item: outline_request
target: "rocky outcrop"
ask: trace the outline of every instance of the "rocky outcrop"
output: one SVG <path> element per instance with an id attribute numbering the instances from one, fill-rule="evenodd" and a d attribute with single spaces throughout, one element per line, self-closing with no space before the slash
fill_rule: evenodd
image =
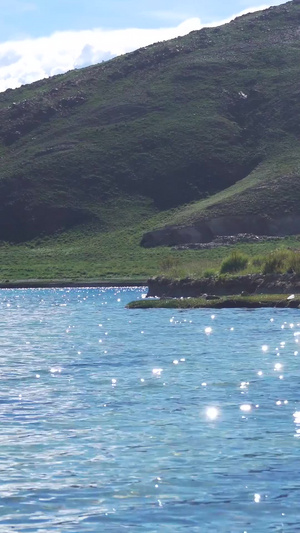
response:
<path id="1" fill-rule="evenodd" d="M 222 236 L 218 236 L 212 241 L 208 243 L 189 243 L 182 245 L 178 245 L 173 248 L 179 250 L 188 250 L 192 249 L 194 250 L 207 249 L 211 249 L 216 248 L 222 246 L 231 246 L 240 243 L 257 243 L 264 242 L 270 240 L 280 240 L 285 237 L 272 236 L 268 236 L 264 235 L 260 236 L 252 234 L 244 233 L 240 233 L 236 235 Z"/>
<path id="2" fill-rule="evenodd" d="M 204 295 L 216 295 L 220 296 L 229 295 L 237 295 L 242 293 L 255 294 L 287 294 L 296 293 L 300 294 L 300 276 L 293 274 L 274 274 L 270 275 L 254 274 L 230 278 L 213 278 L 194 280 L 188 278 L 180 280 L 172 280 L 160 277 L 153 278 L 148 280 L 148 292 L 147 297 L 175 298 L 200 297 Z"/>
<path id="3" fill-rule="evenodd" d="M 263 215 L 246 215 L 244 216 L 225 216 L 208 219 L 204 219 L 191 226 L 181 227 L 175 226 L 171 226 L 149 232 L 144 234 L 141 241 L 141 246 L 148 247 L 163 246 L 171 246 L 198 243 L 207 243 L 212 241 L 219 236 L 223 236 L 236 235 L 242 233 L 251 233 L 260 236 L 283 236 L 296 234 L 300 233 L 300 215 L 286 215 L 272 219 Z"/>

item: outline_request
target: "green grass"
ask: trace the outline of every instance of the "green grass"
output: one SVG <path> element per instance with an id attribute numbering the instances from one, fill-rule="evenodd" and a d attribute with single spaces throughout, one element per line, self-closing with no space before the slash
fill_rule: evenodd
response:
<path id="1" fill-rule="evenodd" d="M 179 256 L 177 251 L 170 251 L 168 260 L 160 264 L 160 269 L 157 275 L 172 279 L 188 278 L 199 279 L 203 277 L 214 277 L 227 274 L 234 275 L 261 273 L 278 273 L 291 272 L 299 274 L 300 248 L 300 238 L 296 236 L 294 237 L 288 237 L 279 241 L 274 240 L 251 244 L 238 244 L 234 246 L 220 247 L 208 250 L 192 250 L 180 252 L 185 255 Z M 275 264 L 280 264 L 280 268 L 276 268 L 270 269 L 268 265 L 274 259 Z"/>
<path id="2" fill-rule="evenodd" d="M 299 240 L 293 237 L 287 238 L 282 241 L 269 241 L 257 244 L 241 244 L 236 247 L 222 247 L 210 250 L 195 250 L 181 251 L 163 247 L 148 249 L 140 248 L 139 242 L 143 232 L 147 230 L 149 221 L 144 221 L 135 226 L 104 232 L 97 226 L 86 226 L 84 232 L 82 227 L 51 237 L 41 238 L 22 244 L 12 246 L 6 243 L 0 244 L 0 281 L 33 280 L 39 280 L 102 281 L 146 281 L 150 277 L 162 274 L 171 278 L 183 278 L 188 276 L 196 279 L 204 276 L 207 271 L 218 273 L 223 260 L 235 249 L 252 257 L 265 255 L 279 248 L 295 248 L 299 247 Z M 250 265 L 246 272 L 252 272 L 260 270 Z"/>
<path id="3" fill-rule="evenodd" d="M 287 249 L 283 249 L 281 250 L 277 250 L 267 255 L 263 264 L 262 273 L 265 274 L 279 273 L 290 272 L 295 274 L 300 275 L 300 251 L 289 250 Z"/>

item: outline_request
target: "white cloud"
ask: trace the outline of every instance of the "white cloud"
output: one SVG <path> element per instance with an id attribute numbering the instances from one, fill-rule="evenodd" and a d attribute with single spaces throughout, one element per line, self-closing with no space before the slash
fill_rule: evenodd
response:
<path id="1" fill-rule="evenodd" d="M 156 42 L 173 38 L 180 35 L 184 35 L 203 26 L 199 18 L 191 18 L 174 27 L 155 29 L 139 29 L 135 28 L 120 30 L 110 30 L 96 29 L 85 31 L 77 31 L 57 32 L 47 37 L 12 41 L 0 43 L 0 91 L 10 88 L 14 88 L 56 74 L 63 73 L 69 70 L 97 63 L 150 44 Z M 268 5 L 245 10 L 241 14 L 268 7 Z M 237 14 L 225 21 L 219 21 L 208 25 L 215 26 L 233 19 Z"/>

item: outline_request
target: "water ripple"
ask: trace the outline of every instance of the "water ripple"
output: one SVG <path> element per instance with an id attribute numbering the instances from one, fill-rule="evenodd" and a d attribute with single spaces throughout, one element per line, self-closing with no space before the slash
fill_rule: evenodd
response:
<path id="1" fill-rule="evenodd" d="M 145 289 L 110 289 L 2 290 L 0 302 L 0 416 L 1 428 L 0 443 L 0 528 L 2 533 L 23 532 L 90 532 L 109 531 L 188 532 L 297 531 L 300 490 L 296 474 L 299 463 L 300 401 L 298 351 L 300 324 L 298 310 L 217 310 L 213 315 L 207 310 L 175 310 L 129 311 L 124 308 L 127 301 L 144 296 Z"/>

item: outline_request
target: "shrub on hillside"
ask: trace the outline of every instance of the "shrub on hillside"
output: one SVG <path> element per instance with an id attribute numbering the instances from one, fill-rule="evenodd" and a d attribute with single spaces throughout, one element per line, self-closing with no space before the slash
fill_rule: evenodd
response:
<path id="1" fill-rule="evenodd" d="M 221 262 L 220 272 L 221 274 L 228 273 L 232 273 L 237 272 L 243 270 L 247 267 L 249 259 L 248 256 L 238 251 L 233 251 L 230 256 L 224 259 L 222 263 Z"/>
<path id="2" fill-rule="evenodd" d="M 288 261 L 288 271 L 289 271 L 298 275 L 300 275 L 300 252 L 295 251 L 291 251 L 289 254 Z"/>
<path id="3" fill-rule="evenodd" d="M 216 271 L 213 269 L 206 269 L 203 273 L 203 278 L 207 278 L 210 279 L 215 277 L 216 275 Z"/>
<path id="4" fill-rule="evenodd" d="M 252 260 L 252 265 L 256 267 L 260 267 L 264 264 L 265 260 L 265 258 L 263 256 L 259 255 L 255 256 L 254 256 Z"/>
<path id="5" fill-rule="evenodd" d="M 287 250 L 276 250 L 266 256 L 262 271 L 263 274 L 267 274 L 280 273 L 284 272 L 288 270 L 287 265 L 287 261 L 289 253 Z"/>

